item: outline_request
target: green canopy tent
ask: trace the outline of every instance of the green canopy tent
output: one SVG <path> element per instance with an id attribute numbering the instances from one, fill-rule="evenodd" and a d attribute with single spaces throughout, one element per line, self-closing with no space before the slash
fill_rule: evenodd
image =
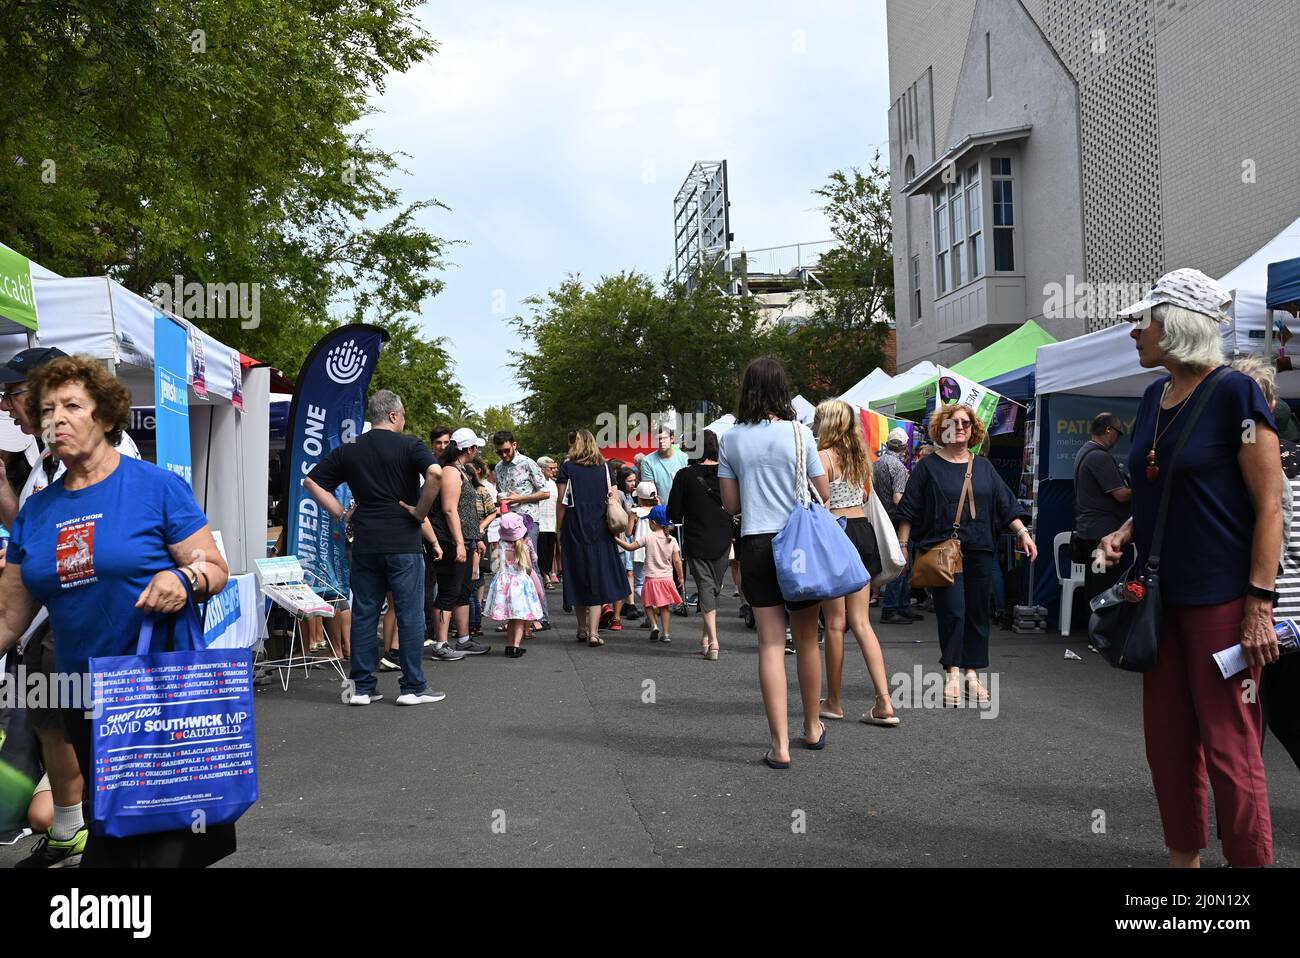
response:
<path id="1" fill-rule="evenodd" d="M 1035 363 L 1037 350 L 1040 346 L 1055 343 L 1056 339 L 1031 319 L 1006 336 L 951 367 L 953 371 L 974 382 L 982 382 Z M 921 421 L 926 411 L 927 399 L 935 394 L 938 377 L 934 376 L 922 383 L 895 396 L 882 398 L 871 403 L 872 410 L 887 412 L 891 406 L 895 416 Z"/>
<path id="2" fill-rule="evenodd" d="M 26 334 L 29 345 L 35 345 L 38 326 L 36 300 L 32 284 L 32 265 L 29 259 L 0 243 L 0 334 Z"/>

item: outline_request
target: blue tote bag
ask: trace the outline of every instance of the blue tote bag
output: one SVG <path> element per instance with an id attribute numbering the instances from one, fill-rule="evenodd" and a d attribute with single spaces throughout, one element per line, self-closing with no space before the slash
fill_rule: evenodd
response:
<path id="1" fill-rule="evenodd" d="M 203 631 L 192 596 L 183 610 L 171 616 L 146 616 L 140 631 L 135 655 L 91 658 L 89 663 L 95 706 L 92 728 L 93 833 L 119 838 L 167 831 L 205 831 L 208 826 L 231 824 L 258 799 L 258 789 L 254 727 L 252 653 L 247 650 L 205 650 Z"/>
<path id="2" fill-rule="evenodd" d="M 865 587 L 870 580 L 870 576 L 856 548 L 848 537 L 841 522 L 818 502 L 811 501 L 803 432 L 799 422 L 794 422 L 796 457 L 796 504 L 783 529 L 773 538 L 772 547 L 780 586 L 785 601 L 806 601 L 836 598 L 854 593 Z"/>

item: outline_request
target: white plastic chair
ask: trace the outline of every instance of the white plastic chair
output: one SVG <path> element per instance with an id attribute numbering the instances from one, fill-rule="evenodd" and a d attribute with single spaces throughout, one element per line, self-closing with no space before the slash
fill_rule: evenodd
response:
<path id="1" fill-rule="evenodd" d="M 1084 588 L 1086 576 L 1086 564 L 1070 561 L 1069 544 L 1073 533 L 1068 531 L 1057 534 L 1053 542 L 1055 567 L 1061 591 L 1060 620 L 1060 629 L 1062 636 L 1068 636 L 1070 632 L 1075 589 Z M 1063 546 L 1066 550 L 1066 559 L 1070 564 L 1070 575 L 1066 577 L 1062 575 L 1061 551 Z"/>

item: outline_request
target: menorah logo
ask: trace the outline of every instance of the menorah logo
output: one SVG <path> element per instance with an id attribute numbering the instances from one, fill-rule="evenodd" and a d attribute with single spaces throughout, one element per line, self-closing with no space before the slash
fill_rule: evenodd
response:
<path id="1" fill-rule="evenodd" d="M 367 358 L 364 352 L 355 346 L 354 339 L 333 348 L 327 354 L 325 364 L 326 372 L 333 381 L 341 385 L 346 385 L 356 381 L 363 373 Z"/>

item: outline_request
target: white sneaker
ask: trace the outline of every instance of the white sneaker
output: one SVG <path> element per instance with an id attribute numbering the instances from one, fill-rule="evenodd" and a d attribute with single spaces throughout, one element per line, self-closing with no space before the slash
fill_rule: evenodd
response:
<path id="1" fill-rule="evenodd" d="M 442 701 L 446 697 L 446 693 L 433 691 L 427 688 L 422 691 L 417 693 L 406 693 L 399 695 L 396 701 L 398 705 L 405 706 L 434 703 Z"/>
<path id="2" fill-rule="evenodd" d="M 368 695 L 354 692 L 349 698 L 348 703 L 351 706 L 365 706 L 377 701 L 382 700 L 384 697 L 382 693 L 375 692 Z"/>

